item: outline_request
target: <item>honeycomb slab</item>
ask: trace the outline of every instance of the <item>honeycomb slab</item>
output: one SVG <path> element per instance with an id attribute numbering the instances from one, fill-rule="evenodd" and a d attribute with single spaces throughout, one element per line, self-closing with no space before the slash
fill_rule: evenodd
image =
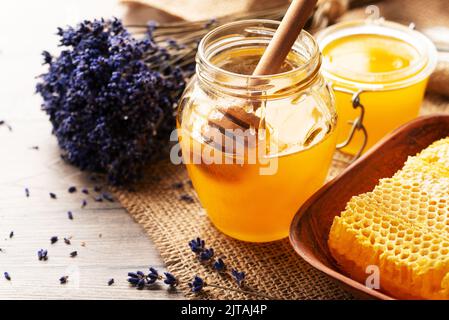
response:
<path id="1" fill-rule="evenodd" d="M 415 156 L 409 158 L 402 169 L 390 178 L 381 179 L 372 192 L 365 193 L 351 198 L 343 212 L 334 219 L 329 236 L 328 244 L 332 255 L 344 271 L 355 280 L 364 283 L 369 275 L 365 272 L 368 266 L 378 266 L 380 290 L 402 299 L 449 299 L 449 137 L 434 143 Z"/>

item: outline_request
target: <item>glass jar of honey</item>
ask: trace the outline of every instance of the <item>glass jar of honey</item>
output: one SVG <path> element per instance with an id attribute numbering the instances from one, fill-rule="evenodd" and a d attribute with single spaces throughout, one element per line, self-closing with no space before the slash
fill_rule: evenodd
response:
<path id="1" fill-rule="evenodd" d="M 363 124 L 366 129 L 365 133 L 360 130 L 356 130 L 352 141 L 343 148 L 344 153 L 356 154 L 366 142 L 366 150 L 388 133 L 397 127 L 413 119 L 418 115 L 429 76 L 436 66 L 437 54 L 434 45 L 422 34 L 408 27 L 381 19 L 375 20 L 363 20 L 340 23 L 325 29 L 316 35 L 323 57 L 323 74 L 332 85 L 335 92 L 339 123 L 337 127 L 338 142 L 342 144 L 353 128 L 354 122 L 360 115 L 360 111 L 355 108 L 353 96 L 357 94 L 357 102 L 364 107 Z"/>
<path id="2" fill-rule="evenodd" d="M 178 133 L 183 159 L 196 192 L 212 223 L 224 233 L 237 239 L 254 242 L 266 242 L 280 239 L 288 236 L 291 219 L 303 202 L 321 186 L 327 174 L 336 144 L 336 112 L 333 95 L 320 73 L 321 57 L 317 44 L 311 35 L 303 31 L 297 40 L 278 74 L 262 76 L 251 75 L 280 22 L 268 20 L 246 20 L 227 24 L 213 30 L 203 38 L 198 48 L 196 74 L 191 80 L 180 101 L 177 121 Z"/>

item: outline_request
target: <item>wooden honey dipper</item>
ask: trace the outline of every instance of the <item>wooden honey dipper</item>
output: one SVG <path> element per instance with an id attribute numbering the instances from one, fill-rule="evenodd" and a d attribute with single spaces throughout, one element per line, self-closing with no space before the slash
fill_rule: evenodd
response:
<path id="1" fill-rule="evenodd" d="M 280 69 L 287 56 L 313 11 L 318 0 L 293 0 L 290 5 L 285 15 L 277 29 L 253 72 L 252 76 L 259 76 L 276 74 Z M 226 135 L 225 139 L 234 139 L 230 136 L 226 133 L 236 129 L 247 130 L 253 127 L 257 132 L 260 122 L 260 118 L 252 113 L 248 113 L 240 107 L 231 107 L 227 108 L 217 108 L 224 115 L 220 118 L 209 119 L 209 125 L 214 128 L 218 129 L 221 134 Z M 258 108 L 261 103 L 254 103 L 254 109 Z M 257 85 L 257 77 L 250 82 Z"/>

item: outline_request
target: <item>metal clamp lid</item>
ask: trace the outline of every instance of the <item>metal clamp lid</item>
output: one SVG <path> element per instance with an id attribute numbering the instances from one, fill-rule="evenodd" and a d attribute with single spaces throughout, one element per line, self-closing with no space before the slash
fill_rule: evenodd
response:
<path id="1" fill-rule="evenodd" d="M 340 150 L 345 147 L 349 145 L 357 131 L 361 131 L 363 135 L 363 142 L 360 148 L 351 161 L 352 162 L 359 158 L 363 152 L 367 144 L 368 134 L 366 129 L 363 123 L 365 112 L 365 108 L 361 102 L 360 96 L 364 91 L 360 89 L 360 90 L 354 93 L 350 90 L 345 88 L 337 87 L 333 86 L 333 90 L 345 93 L 352 94 L 352 105 L 354 109 L 360 109 L 360 114 L 356 119 L 347 122 L 352 125 L 351 129 L 347 138 L 344 142 L 340 143 L 336 146 L 338 150 Z"/>

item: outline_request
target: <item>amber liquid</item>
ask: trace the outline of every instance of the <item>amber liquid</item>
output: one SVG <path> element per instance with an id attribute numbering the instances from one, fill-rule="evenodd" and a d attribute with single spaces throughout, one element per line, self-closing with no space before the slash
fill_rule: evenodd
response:
<path id="1" fill-rule="evenodd" d="M 348 80 L 359 81 L 345 76 L 348 70 L 350 74 L 370 74 L 375 78 L 376 74 L 403 70 L 415 62 L 419 57 L 417 50 L 411 45 L 399 39 L 386 36 L 371 34 L 362 34 L 360 35 L 352 35 L 340 38 L 329 43 L 323 50 L 325 64 L 339 76 Z M 403 124 L 413 119 L 418 115 L 420 106 L 422 102 L 427 81 L 425 79 L 412 85 L 392 90 L 366 91 L 360 95 L 361 101 L 365 108 L 364 124 L 368 132 L 368 139 L 365 151 L 394 129 Z M 355 119 L 360 115 L 360 111 L 352 107 L 351 95 L 337 91 L 335 91 L 337 110 L 339 118 L 337 127 L 338 135 L 338 142 L 342 142 L 347 139 L 351 126 L 349 122 Z M 342 150 L 352 154 L 357 153 L 363 142 L 363 136 L 362 132 L 357 132 L 351 144 Z M 388 82 L 374 82 L 370 84 L 388 85 Z M 333 85 L 342 86 L 337 81 Z"/>
<path id="2" fill-rule="evenodd" d="M 291 220 L 298 209 L 322 184 L 327 174 L 335 147 L 336 135 L 331 125 L 324 123 L 317 131 L 322 135 L 308 141 L 298 141 L 298 144 L 284 144 L 276 154 L 271 153 L 256 159 L 256 163 L 248 163 L 245 155 L 240 155 L 225 153 L 212 147 L 194 135 L 190 133 L 195 125 L 195 108 L 202 108 L 193 104 L 189 121 L 178 122 L 178 127 L 183 129 L 182 134 L 179 138 L 189 175 L 201 202 L 213 224 L 224 233 L 236 239 L 254 242 L 265 242 L 281 239 L 288 236 Z M 305 115 L 300 116 L 291 111 L 282 126 L 282 136 L 286 139 L 294 136 L 303 123 L 318 122 L 314 104 L 306 99 L 304 103 L 292 107 L 293 102 L 289 100 L 273 102 L 273 107 L 278 113 L 289 108 L 310 108 L 310 119 L 304 119 Z M 241 73 L 251 73 L 260 57 L 260 50 L 256 55 L 251 51 L 236 52 L 214 61 L 223 68 Z M 220 158 L 234 164 L 204 164 L 213 157 Z M 293 59 L 288 59 L 284 67 L 286 71 L 298 61 Z M 200 152 L 203 161 L 196 164 L 192 163 L 192 156 L 197 156 Z M 272 174 L 261 174 L 261 171 L 276 167 Z M 266 148 L 260 139 L 255 148 Z M 243 157 L 243 164 L 236 163 Z"/>

